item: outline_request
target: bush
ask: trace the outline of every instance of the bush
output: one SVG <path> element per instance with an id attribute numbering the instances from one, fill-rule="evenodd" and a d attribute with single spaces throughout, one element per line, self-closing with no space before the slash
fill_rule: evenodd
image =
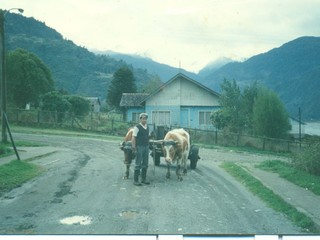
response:
<path id="1" fill-rule="evenodd" d="M 10 155 L 13 151 L 10 147 L 10 145 L 6 144 L 0 143 L 0 156 L 2 157 Z"/>
<path id="2" fill-rule="evenodd" d="M 292 162 L 294 166 L 307 172 L 316 175 L 320 176 L 320 142 L 316 142 L 311 144 L 301 151 L 294 156 Z"/>

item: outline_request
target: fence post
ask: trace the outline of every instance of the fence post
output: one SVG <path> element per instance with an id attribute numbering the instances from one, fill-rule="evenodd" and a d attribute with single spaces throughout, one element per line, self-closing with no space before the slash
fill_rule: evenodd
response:
<path id="1" fill-rule="evenodd" d="M 54 125 L 56 126 L 58 123 L 58 111 L 55 111 L 55 118 Z"/>
<path id="2" fill-rule="evenodd" d="M 74 128 L 74 114 L 73 113 L 70 115 L 71 119 L 71 127 Z"/>
<path id="3" fill-rule="evenodd" d="M 219 131 L 215 130 L 215 143 L 218 144 L 218 132 Z"/>
<path id="4" fill-rule="evenodd" d="M 91 111 L 90 114 L 90 129 L 92 132 L 93 128 L 93 111 Z"/>
<path id="5" fill-rule="evenodd" d="M 20 111 L 16 110 L 16 123 L 19 123 L 19 112 Z"/>
<path id="6" fill-rule="evenodd" d="M 37 124 L 40 125 L 40 110 L 38 110 L 37 113 Z"/>
<path id="7" fill-rule="evenodd" d="M 237 135 L 236 147 L 237 146 L 238 147 L 239 146 L 240 134 L 239 132 Z"/>

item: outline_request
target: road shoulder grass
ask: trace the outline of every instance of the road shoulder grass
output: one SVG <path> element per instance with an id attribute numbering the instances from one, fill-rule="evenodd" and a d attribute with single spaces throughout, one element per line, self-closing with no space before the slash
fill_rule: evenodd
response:
<path id="1" fill-rule="evenodd" d="M 18 160 L 14 160 L 8 163 L 7 163 L 0 166 L 0 196 L 4 195 L 7 192 L 11 191 L 11 190 L 20 186 L 31 179 L 36 177 L 40 175 L 44 170 L 43 168 L 35 164 L 24 161 Z"/>
<path id="2" fill-rule="evenodd" d="M 270 189 L 263 185 L 259 180 L 254 177 L 241 167 L 235 163 L 227 162 L 220 165 L 225 170 L 240 182 L 254 194 L 257 196 L 263 201 L 271 208 L 286 215 L 288 219 L 290 219 L 294 224 L 303 229 L 303 231 L 313 233 L 319 233 L 320 231 L 317 225 L 313 222 L 311 218 L 300 212 L 293 206 L 285 201 L 280 196 L 276 194 Z"/>
<path id="3" fill-rule="evenodd" d="M 255 166 L 256 167 L 265 171 L 268 171 L 279 174 L 279 176 L 295 184 L 296 185 L 301 187 L 307 189 L 317 195 L 320 195 L 320 176 L 317 176 L 306 173 L 306 172 L 293 167 L 288 163 L 282 161 L 276 160 L 267 160 Z"/>

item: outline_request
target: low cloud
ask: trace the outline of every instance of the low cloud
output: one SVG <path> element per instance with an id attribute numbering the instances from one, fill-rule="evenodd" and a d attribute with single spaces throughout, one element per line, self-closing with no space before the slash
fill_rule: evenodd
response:
<path id="1" fill-rule="evenodd" d="M 280 1 L 260 0 L 223 0 L 197 0 L 157 0 L 153 1 L 145 0 L 134 1 L 124 0 L 94 0 L 90 1 L 64 0 L 49 1 L 37 0 L 30 1 L 10 0 L 3 4 L 2 9 L 8 9 L 14 7 L 25 8 L 24 16 L 33 17 L 58 31 L 66 38 L 89 49 L 112 50 L 124 53 L 145 53 L 157 61 L 176 66 L 181 62 L 184 68 L 191 71 L 197 71 L 213 60 L 222 57 L 227 57 L 237 59 L 246 58 L 269 50 L 301 36 L 320 36 L 320 30 L 318 26 L 320 16 L 318 12 L 320 5 L 318 0 L 284 0 Z"/>

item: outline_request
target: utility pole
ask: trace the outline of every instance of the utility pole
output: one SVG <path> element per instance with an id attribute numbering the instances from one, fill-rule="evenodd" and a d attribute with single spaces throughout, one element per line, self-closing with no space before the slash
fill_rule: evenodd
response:
<path id="1" fill-rule="evenodd" d="M 299 146 L 301 149 L 301 110 L 299 106 L 299 113 L 298 111 L 299 117 Z"/>
<path id="2" fill-rule="evenodd" d="M 1 61 L 0 68 L 1 93 L 1 113 L 2 133 L 1 131 L 2 137 L 2 143 L 6 143 L 7 141 L 7 120 L 6 113 L 7 107 L 6 109 L 7 103 L 7 91 L 6 72 L 6 68 L 5 47 L 5 17 L 7 13 L 11 10 L 18 10 L 22 14 L 24 10 L 20 8 L 12 8 L 8 10 L 4 10 L 0 9 L 0 57 Z"/>
<path id="3" fill-rule="evenodd" d="M 2 143 L 3 143 L 7 142 L 6 121 L 5 115 L 6 111 L 6 89 L 5 70 L 5 42 L 4 23 L 5 11 L 1 10 L 0 11 L 0 55 L 1 61 L 0 68 L 1 88 L 1 114 L 2 132 L 1 130 L 2 138 Z"/>

